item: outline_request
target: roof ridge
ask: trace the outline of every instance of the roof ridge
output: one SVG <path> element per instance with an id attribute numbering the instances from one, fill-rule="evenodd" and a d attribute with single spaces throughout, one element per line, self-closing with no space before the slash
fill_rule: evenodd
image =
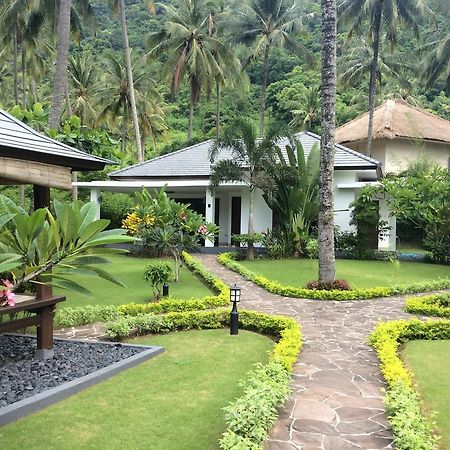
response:
<path id="1" fill-rule="evenodd" d="M 101 161 L 105 161 L 111 164 L 113 161 L 100 157 L 91 154 L 75 148 L 54 139 L 34 129 L 17 118 L 0 108 L 0 114 L 5 116 L 11 120 L 18 126 L 28 131 L 32 134 L 54 144 L 56 144 L 72 152 L 93 158 Z"/>
<path id="2" fill-rule="evenodd" d="M 207 140 L 199 142 L 195 144 L 190 145 L 190 146 L 179 149 L 172 152 L 167 153 L 163 155 L 160 155 L 154 158 L 149 159 L 139 163 L 108 173 L 108 176 L 112 175 L 116 175 L 121 172 L 129 169 L 137 167 L 156 161 L 163 159 L 172 155 L 178 154 L 206 143 L 207 143 L 214 140 L 212 139 L 207 139 Z"/>

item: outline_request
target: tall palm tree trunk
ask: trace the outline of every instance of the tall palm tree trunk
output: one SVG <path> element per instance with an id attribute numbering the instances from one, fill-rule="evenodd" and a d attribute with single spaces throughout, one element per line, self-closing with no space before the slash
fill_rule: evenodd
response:
<path id="1" fill-rule="evenodd" d="M 134 127 L 138 162 L 144 162 L 144 156 L 143 149 L 141 145 L 141 140 L 138 120 L 136 104 L 132 71 L 131 58 L 125 12 L 125 4 L 124 0 L 119 0 L 120 25 L 121 24 L 123 42 L 128 83 L 129 97 L 130 98 L 131 114 Z"/>
<path id="2" fill-rule="evenodd" d="M 269 52 L 270 48 L 268 43 L 266 46 L 264 55 L 263 72 L 263 78 L 261 87 L 260 100 L 260 125 L 259 127 L 260 137 L 262 137 L 264 133 L 265 118 L 266 102 L 266 92 L 268 80 L 269 64 Z"/>
<path id="3" fill-rule="evenodd" d="M 71 0 L 60 0 L 59 5 L 59 13 L 57 27 L 57 40 L 56 53 L 55 74 L 53 84 L 53 89 L 51 107 L 47 127 L 57 129 L 59 128 L 67 79 L 68 54 L 69 50 L 70 25 Z"/>
<path id="4" fill-rule="evenodd" d="M 373 59 L 372 57 L 369 85 L 369 113 L 368 128 L 367 151 L 367 155 L 371 157 L 372 150 L 373 128 L 374 113 L 376 97 L 376 87 L 377 81 L 378 63 L 380 39 L 381 21 L 382 5 L 383 1 L 382 1 L 377 3 L 377 4 L 374 16 L 374 31 L 372 47 L 373 51 Z"/>
<path id="5" fill-rule="evenodd" d="M 14 100 L 16 105 L 20 104 L 19 103 L 18 80 L 18 38 L 17 23 L 15 23 L 13 29 L 13 37 L 12 35 L 13 43 L 13 80 Z"/>
<path id="6" fill-rule="evenodd" d="M 27 107 L 27 97 L 26 76 L 26 67 L 25 52 L 23 44 L 22 43 L 21 50 L 21 63 L 22 83 L 22 104 L 24 109 L 28 108 Z"/>
<path id="7" fill-rule="evenodd" d="M 332 282 L 335 278 L 334 222 L 333 180 L 334 170 L 334 145 L 335 123 L 336 91 L 336 15 L 336 0 L 321 0 L 322 10 L 322 130 L 320 164 L 319 203 L 318 232 L 319 230 L 319 281 L 326 282 Z"/>
<path id="8" fill-rule="evenodd" d="M 71 104 L 69 89 L 69 85 L 68 80 L 67 80 L 64 93 L 65 97 L 66 109 L 67 116 L 71 117 L 73 113 L 72 109 Z M 81 120 L 83 119 L 81 118 L 80 118 Z"/>
<path id="9" fill-rule="evenodd" d="M 216 83 L 216 136 L 219 136 L 220 132 L 221 111 L 221 89 L 220 84 L 217 80 Z"/>
<path id="10" fill-rule="evenodd" d="M 251 236 L 254 234 L 254 216 L 253 212 L 254 196 L 254 190 L 251 186 L 250 188 L 249 195 L 249 205 L 248 228 L 248 235 Z M 254 243 L 249 241 L 247 249 L 247 260 L 254 260 Z"/>
<path id="11" fill-rule="evenodd" d="M 188 131 L 188 141 L 191 141 L 193 132 L 193 121 L 195 102 L 195 83 L 193 79 L 191 82 L 190 104 L 189 114 Z"/>

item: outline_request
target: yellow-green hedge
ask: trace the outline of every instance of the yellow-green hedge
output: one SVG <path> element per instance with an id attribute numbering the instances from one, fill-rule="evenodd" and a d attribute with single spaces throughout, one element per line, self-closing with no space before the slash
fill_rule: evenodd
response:
<path id="1" fill-rule="evenodd" d="M 369 341 L 376 351 L 380 362 L 380 369 L 388 385 L 385 402 L 388 410 L 388 417 L 393 430 L 395 447 L 399 450 L 437 450 L 437 441 L 433 433 L 433 422 L 421 414 L 422 407 L 420 398 L 413 386 L 413 379 L 411 374 L 405 367 L 398 354 L 398 349 L 401 344 L 409 340 L 418 339 L 438 340 L 443 339 L 450 339 L 450 321 L 444 320 L 422 322 L 416 319 L 385 322 L 380 323 L 371 335 Z"/>
<path id="2" fill-rule="evenodd" d="M 333 300 L 337 301 L 348 300 L 358 300 L 384 297 L 436 290 L 450 288 L 450 279 L 442 279 L 434 281 L 386 287 L 363 288 L 352 290 L 316 290 L 282 285 L 278 282 L 270 280 L 267 278 L 251 271 L 235 260 L 235 253 L 223 253 L 218 256 L 218 261 L 228 268 L 240 274 L 246 278 L 270 292 L 281 296 L 323 300 Z"/>
<path id="3" fill-rule="evenodd" d="M 414 297 L 406 299 L 406 311 L 410 313 L 420 314 L 430 316 L 450 318 L 450 294 L 436 294 L 434 295 L 424 296 L 418 297 Z"/>

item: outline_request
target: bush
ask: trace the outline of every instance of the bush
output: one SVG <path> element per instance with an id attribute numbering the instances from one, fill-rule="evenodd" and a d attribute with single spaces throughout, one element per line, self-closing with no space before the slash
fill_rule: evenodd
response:
<path id="1" fill-rule="evenodd" d="M 388 410 L 388 417 L 393 431 L 395 448 L 403 450 L 434 450 L 438 448 L 436 438 L 433 433 L 433 422 L 421 414 L 422 406 L 419 395 L 414 391 L 412 376 L 406 368 L 397 353 L 398 347 L 403 343 L 409 340 L 422 339 L 440 340 L 450 338 L 450 321 L 446 320 L 422 322 L 416 319 L 408 320 L 404 320 L 387 322 L 383 322 L 379 324 L 369 338 L 371 344 L 375 349 L 380 362 L 380 368 L 388 385 L 386 397 L 386 403 Z"/>
<path id="2" fill-rule="evenodd" d="M 425 249 L 429 252 L 427 255 L 431 260 L 432 262 L 442 264 L 450 264 L 450 235 L 442 234 L 434 232 L 427 233 L 427 235 L 423 243 Z"/>
<path id="3" fill-rule="evenodd" d="M 117 306 L 109 305 L 88 305 L 80 307 L 72 308 L 73 307 L 57 308 L 55 318 L 55 326 L 64 328 L 65 327 L 79 326 L 99 322 L 105 322 L 119 319 L 121 315 Z"/>
<path id="4" fill-rule="evenodd" d="M 159 300 L 161 295 L 162 290 L 162 286 L 167 283 L 172 276 L 172 267 L 170 263 L 166 261 L 157 261 L 153 262 L 146 267 L 144 271 L 144 279 L 150 282 L 153 290 L 153 293 L 157 300 Z"/>
<path id="5" fill-rule="evenodd" d="M 109 228 L 114 229 L 122 227 L 122 222 L 133 209 L 134 207 L 134 202 L 131 196 L 122 193 L 102 192 L 101 211 L 101 217 L 110 220 Z"/>
<path id="6" fill-rule="evenodd" d="M 225 266 L 257 284 L 268 291 L 281 296 L 325 300 L 333 300 L 337 301 L 346 300 L 357 300 L 408 294 L 419 292 L 424 292 L 450 288 L 450 279 L 446 278 L 435 281 L 416 283 L 386 287 L 364 288 L 346 291 L 334 290 L 318 290 L 288 286 L 284 286 L 277 282 L 268 279 L 251 271 L 237 262 L 235 253 L 223 253 L 218 256 L 218 261 Z"/>
<path id="7" fill-rule="evenodd" d="M 312 259 L 316 259 L 318 258 L 319 250 L 318 240 L 313 238 L 308 240 L 306 244 L 305 249 L 306 256 Z"/>
<path id="8" fill-rule="evenodd" d="M 420 314 L 430 316 L 442 317 L 446 318 L 450 318 L 450 294 L 437 294 L 432 296 L 415 297 L 406 299 L 406 311 L 410 313 Z"/>
<path id="9" fill-rule="evenodd" d="M 307 290 L 308 289 L 319 290 L 336 290 L 340 291 L 347 290 L 351 290 L 351 288 L 347 281 L 343 279 L 338 279 L 331 282 L 309 281 L 306 285 Z"/>

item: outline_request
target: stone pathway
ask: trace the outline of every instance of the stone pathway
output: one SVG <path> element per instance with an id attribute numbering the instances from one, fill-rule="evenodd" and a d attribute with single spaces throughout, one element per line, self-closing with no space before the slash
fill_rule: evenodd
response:
<path id="1" fill-rule="evenodd" d="M 367 338 L 378 321 L 412 317 L 404 311 L 404 297 L 395 297 L 370 300 L 335 302 L 282 297 L 270 293 L 219 264 L 215 255 L 197 255 L 208 269 L 229 284 L 235 283 L 242 287 L 241 308 L 294 317 L 301 324 L 304 343 L 298 362 L 294 366 L 291 397 L 286 403 L 265 445 L 266 450 L 286 450 L 290 449 L 313 450 L 392 449 L 392 438 L 385 412 L 382 389 L 385 385 L 378 367 L 378 361 L 374 351 L 367 344 Z"/>
<path id="2" fill-rule="evenodd" d="M 53 334 L 55 338 L 61 338 L 77 340 L 97 341 L 101 340 L 105 340 L 105 325 L 101 323 L 95 323 L 82 326 L 66 328 L 55 330 Z"/>

